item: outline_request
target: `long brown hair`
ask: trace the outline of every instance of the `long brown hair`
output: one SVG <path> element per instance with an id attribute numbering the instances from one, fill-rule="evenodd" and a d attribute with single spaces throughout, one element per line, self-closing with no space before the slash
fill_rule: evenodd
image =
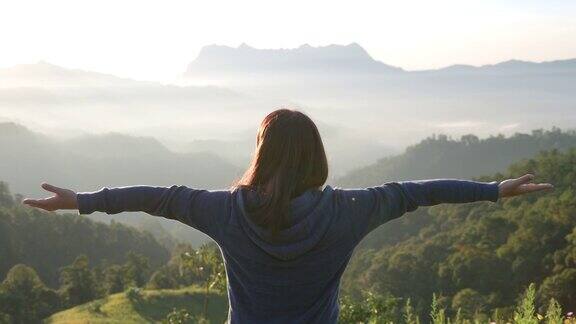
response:
<path id="1" fill-rule="evenodd" d="M 245 206 L 250 213 L 250 217 L 255 223 L 276 233 L 287 225 L 288 211 L 291 199 L 300 195 L 311 188 L 319 188 L 326 182 L 328 174 L 328 164 L 323 144 L 318 129 L 312 120 L 302 112 L 288 109 L 279 109 L 267 115 L 262 122 L 259 128 L 256 140 L 256 150 L 250 165 L 244 174 L 232 188 L 246 188 L 256 190 L 261 202 L 255 206 Z"/>

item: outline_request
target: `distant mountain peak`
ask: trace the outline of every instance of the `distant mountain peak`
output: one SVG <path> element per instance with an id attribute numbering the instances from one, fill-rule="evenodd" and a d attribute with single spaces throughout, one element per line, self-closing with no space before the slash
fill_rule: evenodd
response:
<path id="1" fill-rule="evenodd" d="M 38 66 L 55 67 L 62 69 L 62 67 L 57 66 L 47 61 L 43 60 L 39 60 L 36 64 Z"/>
<path id="2" fill-rule="evenodd" d="M 0 122 L 0 134 L 6 135 L 7 134 L 13 134 L 30 133 L 29 129 L 22 125 L 11 121 L 8 121 L 4 122 Z"/>
<path id="3" fill-rule="evenodd" d="M 254 49 L 254 48 L 245 43 L 242 43 L 239 47 L 239 49 Z"/>
<path id="4" fill-rule="evenodd" d="M 35 63 L 19 64 L 5 68 L 0 68 L 0 83 L 14 87 L 34 87 L 38 86 L 42 87 L 57 86 L 76 87 L 85 85 L 98 86 L 112 86 L 142 84 L 147 83 L 142 81 L 137 81 L 108 74 L 64 67 L 50 63 L 44 60 L 41 60 Z"/>
<path id="5" fill-rule="evenodd" d="M 205 46 L 201 49 L 196 59 L 189 64 L 185 76 L 208 75 L 218 75 L 241 74 L 289 72 L 289 73 L 326 72 L 367 73 L 401 71 L 401 69 L 387 65 L 373 59 L 365 49 L 356 42 L 345 45 L 332 44 L 324 46 L 312 46 L 306 43 L 295 48 L 263 49 L 258 49 L 243 43 L 236 48 L 216 44 Z"/>
<path id="6" fill-rule="evenodd" d="M 44 60 L 41 60 L 35 63 L 22 64 L 18 64 L 8 68 L 2 69 L 0 71 L 4 70 L 5 71 L 17 71 L 23 73 L 55 73 L 53 72 L 62 73 L 68 70 L 67 69 L 48 62 Z"/>

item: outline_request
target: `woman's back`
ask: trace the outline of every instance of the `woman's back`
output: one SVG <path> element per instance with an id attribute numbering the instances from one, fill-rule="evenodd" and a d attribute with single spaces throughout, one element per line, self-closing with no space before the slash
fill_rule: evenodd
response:
<path id="1" fill-rule="evenodd" d="M 394 182 L 363 189 L 337 189 L 327 186 L 322 190 L 310 189 L 290 202 L 289 224 L 274 236 L 270 230 L 255 224 L 245 209 L 259 197 L 252 191 L 242 188 L 232 191 L 210 191 L 174 185 L 170 187 L 136 186 L 112 188 L 103 188 L 96 192 L 77 194 L 79 214 L 89 214 L 96 210 L 111 214 L 127 211 L 144 211 L 150 214 L 178 220 L 203 232 L 215 240 L 221 248 L 227 273 L 231 323 L 293 323 L 297 322 L 318 323 L 334 323 L 338 315 L 338 291 L 340 279 L 354 248 L 363 237 L 378 226 L 420 206 L 428 206 L 444 202 L 467 202 L 483 200 L 497 201 L 498 197 L 498 184 L 458 180 L 430 180 L 426 181 Z"/>
<path id="2" fill-rule="evenodd" d="M 275 236 L 252 222 L 246 211 L 245 204 L 249 204 L 250 192 L 241 190 L 232 194 L 229 205 L 230 217 L 228 224 L 223 227 L 218 239 L 226 264 L 229 288 L 230 310 L 230 319 L 232 323 L 276 322 L 281 323 L 327 323 L 336 321 L 338 314 L 337 298 L 340 278 L 349 260 L 354 246 L 355 238 L 350 229 L 350 220 L 336 211 L 333 190 L 329 186 L 322 190 L 310 190 L 292 200 L 290 208 L 290 225 Z"/>
<path id="3" fill-rule="evenodd" d="M 226 266 L 230 307 L 229 318 L 232 323 L 335 323 L 338 316 L 338 295 L 340 279 L 355 247 L 368 233 L 380 225 L 420 206 L 427 206 L 443 202 L 468 202 L 482 200 L 496 201 L 498 197 L 498 184 L 455 180 L 434 180 L 384 184 L 380 186 L 362 189 L 334 189 L 328 185 L 322 190 L 310 189 L 290 202 L 289 224 L 277 234 L 254 223 L 247 209 L 259 199 L 255 191 L 240 189 L 230 193 L 220 192 L 222 201 L 211 204 L 217 209 L 211 211 L 214 225 L 203 230 L 220 245 Z"/>

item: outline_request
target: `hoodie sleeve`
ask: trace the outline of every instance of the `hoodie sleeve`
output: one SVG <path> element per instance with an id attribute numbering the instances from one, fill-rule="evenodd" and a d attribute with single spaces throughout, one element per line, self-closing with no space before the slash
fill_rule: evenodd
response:
<path id="1" fill-rule="evenodd" d="M 408 212 L 414 211 L 421 206 L 431 206 L 443 203 L 465 203 L 479 201 L 490 201 L 495 202 L 499 199 L 498 182 L 481 182 L 451 179 L 434 179 L 432 180 L 423 180 L 386 183 L 380 186 L 358 189 L 345 190 L 345 203 L 349 205 L 352 225 L 359 239 L 361 239 L 371 231 L 380 225 L 397 218 Z"/>
<path id="2" fill-rule="evenodd" d="M 225 207 L 229 199 L 229 191 L 211 191 L 199 189 L 194 189 L 184 186 L 173 185 L 169 187 L 138 185 L 112 188 L 104 187 L 96 192 L 81 192 L 77 193 L 78 214 L 90 214 L 96 211 L 104 212 L 108 214 L 115 214 L 127 211 L 141 211 L 153 215 L 176 220 L 193 227 L 212 237 L 217 229 L 216 224 L 225 211 Z"/>

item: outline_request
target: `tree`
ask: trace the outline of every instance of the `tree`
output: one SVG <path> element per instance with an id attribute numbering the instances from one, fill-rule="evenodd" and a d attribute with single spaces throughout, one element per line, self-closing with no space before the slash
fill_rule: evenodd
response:
<path id="1" fill-rule="evenodd" d="M 419 319 L 415 313 L 415 311 L 411 303 L 411 299 L 409 297 L 406 301 L 403 311 L 403 319 L 406 324 L 418 324 L 420 323 Z"/>
<path id="2" fill-rule="evenodd" d="M 177 287 L 177 283 L 169 274 L 166 270 L 162 268 L 158 271 L 154 272 L 150 279 L 148 283 L 148 287 L 152 289 L 166 289 L 175 288 Z"/>
<path id="3" fill-rule="evenodd" d="M 53 290 L 46 288 L 34 269 L 22 264 L 18 264 L 11 268 L 5 279 L 0 286 L 0 313 L 9 314 L 12 321 L 16 323 L 23 323 L 36 322 L 41 319 L 57 310 L 59 306 L 59 300 L 57 295 Z"/>
<path id="4" fill-rule="evenodd" d="M 539 289 L 538 294 L 541 300 L 549 300 L 553 298 L 561 303 L 567 309 L 574 309 L 576 306 L 576 269 L 564 269 L 562 272 L 546 278 L 543 282 Z"/>
<path id="5" fill-rule="evenodd" d="M 208 243 L 204 244 L 193 254 L 185 252 L 182 257 L 183 261 L 192 269 L 203 278 L 205 291 L 204 307 L 203 316 L 207 318 L 210 290 L 213 288 L 222 289 L 225 285 L 225 270 L 220 251 L 214 244 Z"/>
<path id="6" fill-rule="evenodd" d="M 123 267 L 119 265 L 112 265 L 104 269 L 103 274 L 103 288 L 106 294 L 112 294 L 120 292 L 124 290 L 126 286 L 125 284 L 125 280 L 124 274 Z"/>
<path id="7" fill-rule="evenodd" d="M 461 137 L 461 141 L 463 144 L 468 146 L 477 144 L 481 141 L 479 139 L 476 135 L 470 134 L 466 135 L 464 135 Z"/>
<path id="8" fill-rule="evenodd" d="M 342 296 L 339 301 L 340 310 L 338 322 L 343 323 L 355 324 L 360 323 L 372 323 L 376 324 L 393 323 L 398 319 L 403 316 L 406 321 L 410 324 L 415 324 L 420 322 L 414 317 L 409 301 L 407 304 L 408 308 L 403 308 L 403 315 L 401 314 L 401 310 L 398 306 L 399 299 L 389 295 L 385 296 L 373 293 L 369 291 L 364 291 L 361 301 L 355 301 L 349 296 Z"/>
<path id="9" fill-rule="evenodd" d="M 6 182 L 0 181 L 0 206 L 7 206 L 9 207 L 14 205 L 14 200 L 10 192 L 8 184 Z"/>
<path id="10" fill-rule="evenodd" d="M 93 299 L 97 296 L 97 288 L 94 276 L 89 267 L 89 262 L 88 257 L 84 255 L 79 255 L 71 265 L 62 268 L 60 277 L 61 283 L 60 292 L 67 306 L 70 307 L 87 302 Z"/>
<path id="11" fill-rule="evenodd" d="M 178 310 L 174 308 L 171 312 L 167 314 L 166 318 L 162 320 L 161 324 L 206 324 L 210 322 L 206 318 L 199 316 L 195 316 L 191 314 L 188 310 L 184 309 L 178 309 Z"/>
<path id="12" fill-rule="evenodd" d="M 476 313 L 485 311 L 486 303 L 486 298 L 476 291 L 472 289 L 467 288 L 461 290 L 453 297 L 452 302 L 452 309 L 455 310 L 461 309 L 461 315 L 466 318 L 473 318 Z"/>
<path id="13" fill-rule="evenodd" d="M 561 324 L 565 321 L 562 315 L 562 310 L 560 306 L 557 301 L 553 298 L 551 298 L 548 307 L 546 314 L 547 323 L 550 324 Z"/>
<path id="14" fill-rule="evenodd" d="M 535 285 L 531 283 L 526 290 L 521 302 L 520 302 L 514 315 L 514 322 L 522 324 L 538 324 L 538 319 L 535 315 Z"/>
<path id="15" fill-rule="evenodd" d="M 146 282 L 148 278 L 150 270 L 149 260 L 145 256 L 130 251 L 127 255 L 127 260 L 123 267 L 123 272 L 125 284 L 124 287 L 129 286 L 142 287 Z"/>

